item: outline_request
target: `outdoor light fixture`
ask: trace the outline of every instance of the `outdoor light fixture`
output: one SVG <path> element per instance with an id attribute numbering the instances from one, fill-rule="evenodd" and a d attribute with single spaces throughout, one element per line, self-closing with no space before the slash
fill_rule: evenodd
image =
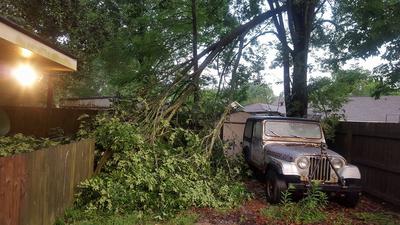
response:
<path id="1" fill-rule="evenodd" d="M 26 58 L 30 58 L 33 54 L 33 52 L 27 49 L 23 48 L 22 47 L 20 51 L 22 56 L 22 57 Z"/>
<path id="2" fill-rule="evenodd" d="M 27 64 L 22 64 L 13 69 L 11 75 L 23 86 L 30 86 L 34 84 L 38 79 L 39 77 L 37 72 L 34 68 Z"/>

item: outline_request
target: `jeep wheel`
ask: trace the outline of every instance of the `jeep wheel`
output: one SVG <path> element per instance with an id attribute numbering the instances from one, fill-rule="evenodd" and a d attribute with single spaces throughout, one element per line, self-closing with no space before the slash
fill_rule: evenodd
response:
<path id="1" fill-rule="evenodd" d="M 354 208 L 358 204 L 360 197 L 359 193 L 357 192 L 348 192 L 350 193 L 346 193 L 344 197 L 344 201 L 343 204 L 347 207 Z"/>
<path id="2" fill-rule="evenodd" d="M 279 178 L 276 172 L 272 170 L 267 171 L 266 180 L 266 196 L 269 203 L 275 204 L 280 203 L 280 202 L 282 198 L 282 192 L 286 191 L 287 189 L 287 185 L 285 181 L 283 179 Z"/>

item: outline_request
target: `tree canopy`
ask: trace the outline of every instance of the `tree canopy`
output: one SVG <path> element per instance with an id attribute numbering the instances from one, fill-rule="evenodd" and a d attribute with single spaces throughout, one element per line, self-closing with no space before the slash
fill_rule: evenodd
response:
<path id="1" fill-rule="evenodd" d="M 399 32 L 397 24 L 399 24 L 399 2 L 394 0 L 376 1 L 342 1 L 312 0 L 308 1 L 250 0 L 151 0 L 130 1 L 122 0 L 112 1 L 108 0 L 98 1 L 91 0 L 45 1 L 6 0 L 1 3 L 2 14 L 38 34 L 52 40 L 78 56 L 80 62 L 79 71 L 73 78 L 67 78 L 59 81 L 59 95 L 64 96 L 78 95 L 114 95 L 137 96 L 146 99 L 164 99 L 163 104 L 180 107 L 194 96 L 197 105 L 203 89 L 211 87 L 215 89 L 217 97 L 226 103 L 240 98 L 248 85 L 254 81 L 269 79 L 264 76 L 266 55 L 272 47 L 279 51 L 276 61 L 283 69 L 282 75 L 286 107 L 289 116 L 306 116 L 308 103 L 307 74 L 311 68 L 307 58 L 310 50 L 321 49 L 329 50 L 321 62 L 334 74 L 348 60 L 354 58 L 364 58 L 374 55 L 379 55 L 386 61 L 372 72 L 379 85 L 375 85 L 375 95 L 390 93 L 399 89 Z M 277 41 L 275 46 L 268 46 L 259 41 L 259 37 L 272 34 Z"/>

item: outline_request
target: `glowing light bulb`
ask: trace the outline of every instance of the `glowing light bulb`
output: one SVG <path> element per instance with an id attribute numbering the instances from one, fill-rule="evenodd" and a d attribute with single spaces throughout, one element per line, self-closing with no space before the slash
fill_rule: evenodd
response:
<path id="1" fill-rule="evenodd" d="M 33 54 L 33 52 L 27 49 L 23 48 L 21 48 L 21 53 L 22 57 L 26 58 L 30 58 Z"/>
<path id="2" fill-rule="evenodd" d="M 36 71 L 29 65 L 20 65 L 12 71 L 12 75 L 21 85 L 26 86 L 30 86 L 34 84 L 38 79 L 38 75 Z"/>

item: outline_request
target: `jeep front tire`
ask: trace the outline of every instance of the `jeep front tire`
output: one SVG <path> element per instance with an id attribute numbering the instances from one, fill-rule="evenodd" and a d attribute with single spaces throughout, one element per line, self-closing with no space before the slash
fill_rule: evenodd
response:
<path id="1" fill-rule="evenodd" d="M 275 204 L 280 203 L 282 199 L 282 192 L 286 191 L 287 189 L 287 185 L 284 179 L 280 178 L 277 173 L 273 170 L 269 169 L 266 175 L 266 196 L 269 203 Z"/>
<path id="2" fill-rule="evenodd" d="M 344 199 L 344 206 L 351 208 L 352 208 L 356 207 L 358 203 L 360 198 L 360 194 L 357 192 L 349 192 L 345 194 Z"/>

